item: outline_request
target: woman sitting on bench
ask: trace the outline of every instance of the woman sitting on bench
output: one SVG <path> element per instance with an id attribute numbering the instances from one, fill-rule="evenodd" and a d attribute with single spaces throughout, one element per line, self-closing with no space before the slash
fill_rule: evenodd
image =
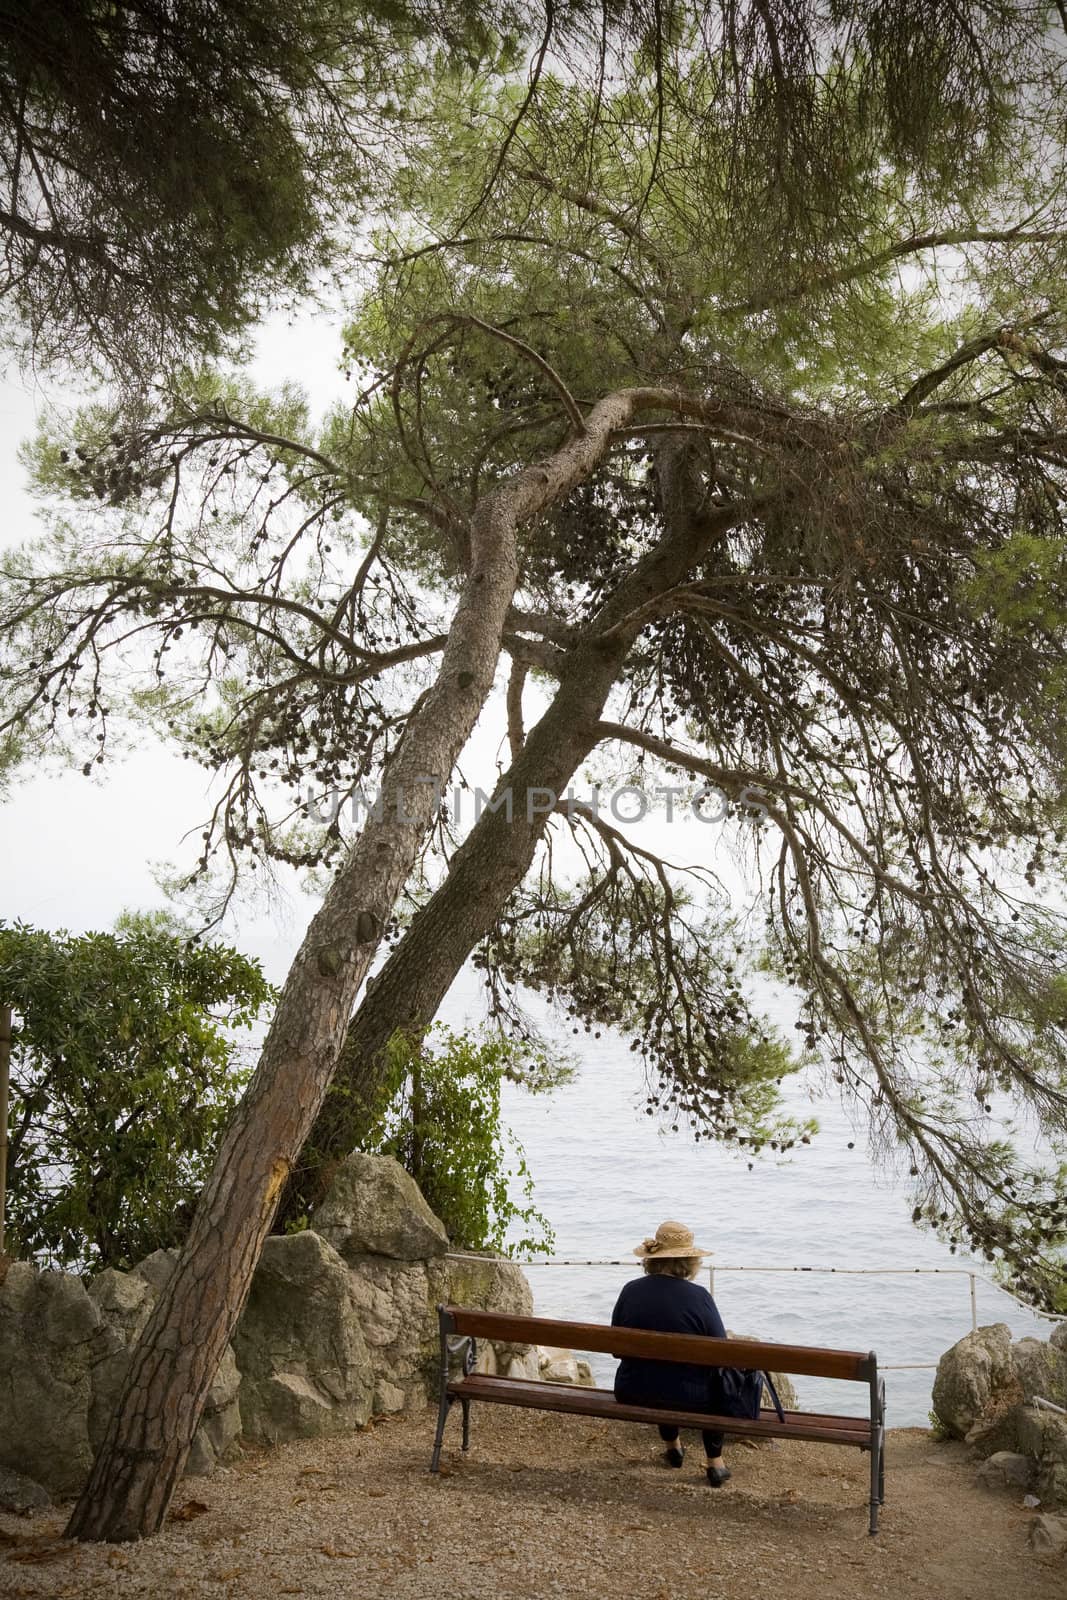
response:
<path id="1" fill-rule="evenodd" d="M 643 1261 L 645 1275 L 624 1285 L 610 1319 L 613 1325 L 658 1332 L 726 1337 L 724 1325 L 710 1292 L 692 1281 L 708 1251 L 695 1245 L 692 1231 L 677 1221 L 666 1221 L 632 1253 Z M 713 1413 L 719 1409 L 715 1399 L 715 1368 L 632 1358 L 621 1359 L 613 1385 L 617 1399 L 624 1403 Z M 703 1430 L 707 1482 L 718 1488 L 732 1476 L 722 1459 L 723 1434 L 710 1430 Z M 658 1434 L 668 1446 L 664 1457 L 671 1467 L 682 1467 L 684 1456 L 677 1427 L 660 1425 Z"/>

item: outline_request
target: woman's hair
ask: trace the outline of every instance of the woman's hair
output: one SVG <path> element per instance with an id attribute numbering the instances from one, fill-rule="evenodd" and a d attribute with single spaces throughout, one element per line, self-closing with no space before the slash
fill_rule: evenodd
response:
<path id="1" fill-rule="evenodd" d="M 702 1257 L 698 1256 L 656 1258 L 655 1256 L 648 1256 L 643 1261 L 644 1273 L 652 1275 L 665 1275 L 683 1279 L 691 1279 L 695 1276 L 701 1265 Z"/>

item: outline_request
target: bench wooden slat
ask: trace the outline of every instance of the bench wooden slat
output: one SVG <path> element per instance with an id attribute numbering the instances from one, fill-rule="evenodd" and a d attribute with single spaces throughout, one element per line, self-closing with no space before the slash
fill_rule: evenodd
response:
<path id="1" fill-rule="evenodd" d="M 475 1374 L 449 1382 L 448 1392 L 457 1398 L 639 1423 L 670 1423 L 674 1425 L 715 1430 L 744 1436 L 790 1439 L 871 1447 L 871 1429 L 869 1420 L 786 1411 L 784 1424 L 773 1414 L 757 1419 L 712 1416 L 702 1412 L 656 1408 L 619 1402 L 612 1391 Z"/>
<path id="2" fill-rule="evenodd" d="M 447 1306 L 456 1333 L 508 1343 L 559 1346 L 614 1355 L 678 1361 L 704 1366 L 729 1366 L 777 1371 L 789 1374 L 869 1382 L 873 1368 L 872 1357 L 867 1353 L 771 1343 L 740 1339 L 718 1340 L 699 1335 L 655 1333 L 625 1328 L 501 1314 Z"/>

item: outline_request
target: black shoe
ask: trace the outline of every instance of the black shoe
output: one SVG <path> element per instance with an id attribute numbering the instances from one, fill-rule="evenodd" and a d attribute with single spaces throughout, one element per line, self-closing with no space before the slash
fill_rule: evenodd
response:
<path id="1" fill-rule="evenodd" d="M 667 1464 L 673 1468 L 679 1468 L 683 1465 L 684 1459 L 684 1450 L 677 1445 L 673 1444 L 668 1447 L 664 1453 L 664 1458 Z"/>
<path id="2" fill-rule="evenodd" d="M 723 1486 L 733 1475 L 728 1468 L 706 1467 L 706 1477 L 709 1484 L 717 1488 Z"/>

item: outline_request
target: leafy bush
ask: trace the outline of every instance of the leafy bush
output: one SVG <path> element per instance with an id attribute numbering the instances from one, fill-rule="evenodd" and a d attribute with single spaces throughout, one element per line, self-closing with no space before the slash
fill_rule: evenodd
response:
<path id="1" fill-rule="evenodd" d="M 388 1045 L 389 1074 L 381 1112 L 363 1147 L 369 1151 L 395 1156 L 418 1183 L 429 1205 L 442 1221 L 453 1244 L 462 1249 L 486 1249 L 510 1254 L 550 1251 L 555 1238 L 547 1220 L 533 1203 L 533 1183 L 520 1142 L 501 1120 L 501 1083 L 506 1076 L 522 1083 L 533 1092 L 542 1092 L 565 1080 L 571 1069 L 554 1063 L 541 1051 L 495 1034 L 480 1038 L 458 1035 L 437 1024 L 420 1040 L 397 1031 Z M 524 1204 L 512 1198 L 508 1180 L 518 1180 Z M 513 1224 L 522 1224 L 522 1238 L 506 1240 Z"/>
<path id="2" fill-rule="evenodd" d="M 190 943 L 163 917 L 126 917 L 115 933 L 53 934 L 20 924 L 0 927 L 0 1002 L 14 1008 L 8 1171 L 9 1249 L 59 1265 L 95 1270 L 108 1266 L 126 1268 L 152 1250 L 177 1243 L 224 1124 L 248 1074 L 228 1029 L 251 1026 L 273 993 L 256 962 L 222 945 Z"/>

